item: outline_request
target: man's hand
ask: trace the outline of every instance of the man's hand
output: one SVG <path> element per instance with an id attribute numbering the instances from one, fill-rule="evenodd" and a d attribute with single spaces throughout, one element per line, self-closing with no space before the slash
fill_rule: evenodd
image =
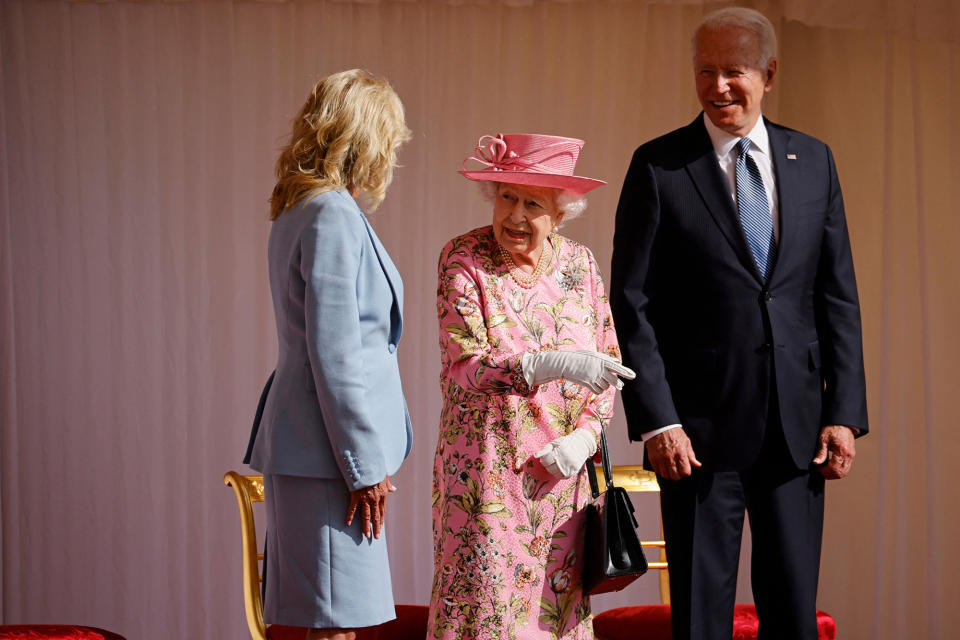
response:
<path id="1" fill-rule="evenodd" d="M 681 427 L 669 429 L 647 440 L 645 444 L 649 460 L 655 471 L 660 476 L 676 481 L 691 475 L 693 467 L 702 467 L 701 463 L 697 460 L 690 440 Z"/>
<path id="2" fill-rule="evenodd" d="M 850 470 L 855 454 L 854 434 L 850 427 L 839 425 L 829 425 L 822 428 L 819 437 L 819 448 L 812 462 L 826 479 L 843 479 Z"/>
<path id="3" fill-rule="evenodd" d="M 345 526 L 350 526 L 358 509 L 363 522 L 363 535 L 369 538 L 373 537 L 379 539 L 382 527 L 385 521 L 386 503 L 387 494 L 397 490 L 390 480 L 388 475 L 382 481 L 376 485 L 359 489 L 351 492 L 351 497 L 346 516 Z"/>

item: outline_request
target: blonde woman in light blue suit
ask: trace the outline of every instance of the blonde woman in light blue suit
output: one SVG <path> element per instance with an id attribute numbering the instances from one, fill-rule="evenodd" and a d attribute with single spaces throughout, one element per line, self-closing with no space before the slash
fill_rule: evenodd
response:
<path id="1" fill-rule="evenodd" d="M 357 202 L 361 195 L 372 211 L 383 198 L 395 165 L 397 148 L 410 137 L 399 98 L 386 81 L 361 70 L 350 70 L 319 81 L 294 122 L 292 139 L 277 162 L 277 182 L 271 200 L 272 227 L 268 247 L 271 289 L 279 340 L 278 362 L 252 448 L 250 466 L 264 474 L 267 508 L 267 544 L 264 618 L 266 623 L 308 627 L 307 640 L 354 640 L 356 629 L 376 625 L 395 618 L 385 539 L 381 536 L 388 493 L 395 490 L 389 479 L 410 451 L 413 430 L 402 391 L 396 353 L 401 331 L 403 289 L 400 276 Z"/>

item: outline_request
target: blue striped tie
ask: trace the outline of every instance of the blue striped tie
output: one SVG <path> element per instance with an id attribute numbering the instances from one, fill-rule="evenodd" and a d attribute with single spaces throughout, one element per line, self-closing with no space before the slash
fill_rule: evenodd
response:
<path id="1" fill-rule="evenodd" d="M 773 230 L 773 221 L 764 187 L 757 164 L 748 152 L 751 146 L 750 138 L 742 138 L 737 142 L 736 181 L 737 203 L 740 220 L 749 246 L 759 272 L 765 283 L 769 274 L 769 267 L 777 253 Z"/>

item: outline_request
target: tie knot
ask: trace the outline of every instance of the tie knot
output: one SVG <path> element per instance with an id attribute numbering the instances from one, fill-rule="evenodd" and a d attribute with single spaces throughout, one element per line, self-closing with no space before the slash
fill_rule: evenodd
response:
<path id="1" fill-rule="evenodd" d="M 736 145 L 739 157 L 744 157 L 749 151 L 751 147 L 751 142 L 749 138 L 746 137 L 739 139 Z"/>

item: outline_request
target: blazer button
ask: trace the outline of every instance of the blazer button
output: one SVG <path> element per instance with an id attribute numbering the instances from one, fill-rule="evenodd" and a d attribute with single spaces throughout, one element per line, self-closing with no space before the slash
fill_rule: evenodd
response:
<path id="1" fill-rule="evenodd" d="M 397 345 L 391 342 L 392 343 L 388 343 L 388 352 L 390 353 L 394 353 L 397 349 Z"/>
<path id="2" fill-rule="evenodd" d="M 763 343 L 754 351 L 759 355 L 763 355 L 769 352 L 771 345 L 768 343 Z"/>

